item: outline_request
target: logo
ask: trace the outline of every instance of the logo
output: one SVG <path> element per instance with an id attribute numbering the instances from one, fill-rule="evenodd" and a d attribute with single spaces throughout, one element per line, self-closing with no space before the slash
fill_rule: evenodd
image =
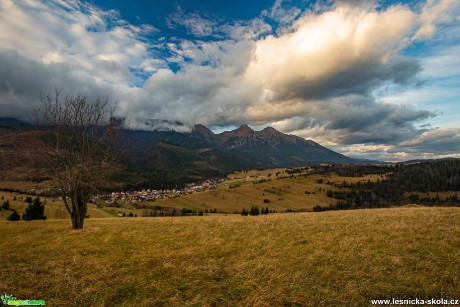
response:
<path id="1" fill-rule="evenodd" d="M 5 294 L 0 295 L 0 299 L 4 305 L 11 306 L 34 306 L 45 305 L 45 301 L 43 300 L 19 300 L 15 297 L 13 295 Z"/>

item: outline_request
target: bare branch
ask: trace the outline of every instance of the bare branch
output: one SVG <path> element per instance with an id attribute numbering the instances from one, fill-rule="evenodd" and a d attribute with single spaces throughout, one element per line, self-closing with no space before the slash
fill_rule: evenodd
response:
<path id="1" fill-rule="evenodd" d="M 37 153 L 46 158 L 47 168 L 55 186 L 59 189 L 65 206 L 71 216 L 73 228 L 82 228 L 86 210 L 86 206 L 91 196 L 106 184 L 107 174 L 119 160 L 119 156 L 116 151 L 120 128 L 123 128 L 123 121 L 117 121 L 114 116 L 115 110 L 109 106 L 108 100 L 99 98 L 91 99 L 86 95 L 80 94 L 63 96 L 61 91 L 55 90 L 54 95 L 41 95 L 41 106 L 34 110 L 33 115 L 37 128 L 43 131 L 43 136 L 46 145 L 37 148 Z"/>

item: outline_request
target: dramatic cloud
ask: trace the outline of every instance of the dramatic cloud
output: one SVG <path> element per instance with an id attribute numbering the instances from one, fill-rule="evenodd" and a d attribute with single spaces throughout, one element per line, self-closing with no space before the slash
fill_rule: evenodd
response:
<path id="1" fill-rule="evenodd" d="M 447 149 L 458 150 L 459 136 L 447 137 L 451 130 L 430 129 L 427 122 L 443 112 L 430 105 L 417 103 L 431 78 L 450 75 L 458 78 L 458 43 L 423 57 L 418 57 L 406 51 L 434 38 L 439 28 L 445 31 L 446 25 L 458 23 L 459 3 L 454 0 L 429 0 L 421 6 L 394 5 L 378 8 L 378 1 L 343 0 L 337 1 L 320 1 L 308 8 L 297 8 L 276 0 L 272 8 L 261 12 L 260 16 L 251 20 L 221 20 L 179 10 L 165 20 L 170 28 L 181 28 L 196 39 L 162 37 L 158 30 L 148 25 L 132 26 L 115 11 L 105 11 L 77 1 L 55 0 L 51 1 L 3 0 L 0 4 L 0 57 L 0 116 L 22 117 L 39 98 L 40 94 L 57 88 L 69 92 L 79 92 L 107 97 L 118 104 L 119 115 L 128 117 L 133 128 L 146 129 L 175 129 L 186 132 L 196 123 L 223 127 L 247 123 L 253 125 L 271 125 L 283 131 L 310 138 L 348 153 L 371 154 L 381 149 L 390 160 L 416 154 L 417 148 L 424 151 L 431 146 L 445 146 L 446 151 L 431 150 L 433 154 L 446 155 Z M 438 145 L 428 137 L 437 135 L 442 141 Z"/>
<path id="2" fill-rule="evenodd" d="M 155 65 L 161 68 L 162 62 L 152 61 L 148 52 L 148 45 L 141 36 L 154 30 L 149 26 L 136 27 L 128 24 L 119 18 L 116 12 L 99 10 L 75 1 L 16 1 L 6 0 L 0 2 L 0 28 L 5 30 L 0 31 L 1 48 L 0 53 L 0 111 L 2 116 L 15 116 L 28 110 L 39 98 L 41 94 L 58 88 L 71 93 L 77 91 L 92 95 L 102 95 L 118 100 L 118 92 L 139 81 L 136 72 L 156 70 Z"/>
<path id="3" fill-rule="evenodd" d="M 393 145 L 364 144 L 344 146 L 337 146 L 336 149 L 347 155 L 359 158 L 364 158 L 385 161 L 402 161 L 410 159 L 428 159 L 448 157 L 455 157 L 460 158 L 460 129 L 438 128 L 440 129 L 429 130 L 424 132 L 416 138 Z"/>

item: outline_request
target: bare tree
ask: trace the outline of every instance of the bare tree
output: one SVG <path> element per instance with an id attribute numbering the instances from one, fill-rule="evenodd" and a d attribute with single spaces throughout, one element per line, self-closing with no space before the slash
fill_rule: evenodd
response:
<path id="1" fill-rule="evenodd" d="M 123 123 L 114 117 L 114 109 L 109 106 L 108 101 L 100 98 L 91 99 L 82 94 L 64 96 L 58 90 L 52 95 L 41 96 L 41 105 L 33 111 L 33 115 L 38 129 L 43 130 L 43 145 L 36 150 L 45 159 L 48 172 L 64 203 L 65 207 L 71 218 L 73 230 L 83 228 L 85 218 L 87 214 L 87 204 L 92 196 L 107 183 L 107 176 L 118 160 L 119 156 L 116 152 L 117 142 Z"/>

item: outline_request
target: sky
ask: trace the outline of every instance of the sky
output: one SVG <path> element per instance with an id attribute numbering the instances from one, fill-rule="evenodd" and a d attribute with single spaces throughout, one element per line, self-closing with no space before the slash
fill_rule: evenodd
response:
<path id="1" fill-rule="evenodd" d="M 204 124 L 216 132 L 232 129 L 244 123 L 258 130 L 267 126 L 312 140 L 351 157 L 392 161 L 426 158 L 460 157 L 460 0 L 326 0 L 188 1 L 144 0 L 132 1 L 91 0 L 0 0 L 0 117 L 13 117 L 25 119 L 43 95 L 58 89 L 69 95 L 79 93 L 92 97 L 105 97 L 116 106 L 118 115 L 127 118 L 131 128 L 146 130 L 162 129 L 188 132 L 197 124 Z"/>

